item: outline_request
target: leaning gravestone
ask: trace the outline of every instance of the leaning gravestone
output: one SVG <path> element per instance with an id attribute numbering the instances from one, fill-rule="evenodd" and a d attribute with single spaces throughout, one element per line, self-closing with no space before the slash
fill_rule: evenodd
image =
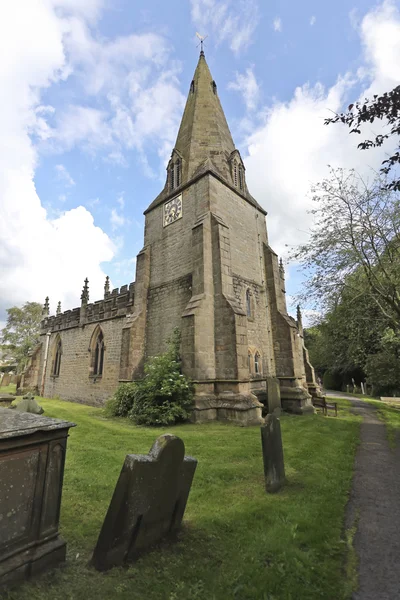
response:
<path id="1" fill-rule="evenodd" d="M 127 455 L 121 472 L 92 557 L 92 563 L 96 569 L 103 571 L 131 560 L 165 536 L 177 530 L 181 524 L 197 463 L 196 459 L 184 455 L 185 449 L 183 440 L 167 433 L 157 438 L 148 455 Z"/>
<path id="2" fill-rule="evenodd" d="M 279 490 L 285 484 L 285 476 L 284 461 L 280 421 L 275 414 L 268 414 L 265 420 L 265 424 L 261 428 L 262 447 L 266 488 L 266 492 L 273 493 Z"/>
<path id="3" fill-rule="evenodd" d="M 29 394 L 24 395 L 21 401 L 15 407 L 16 411 L 23 412 L 31 413 L 39 415 L 44 413 L 44 409 L 37 403 L 32 393 L 27 393 Z"/>

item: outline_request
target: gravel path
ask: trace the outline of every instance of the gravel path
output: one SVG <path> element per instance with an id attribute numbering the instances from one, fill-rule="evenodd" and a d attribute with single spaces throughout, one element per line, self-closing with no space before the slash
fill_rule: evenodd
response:
<path id="1" fill-rule="evenodd" d="M 400 600 L 400 571 L 399 567 L 400 549 L 400 443 L 393 452 L 389 447 L 385 424 L 378 419 L 375 407 L 358 399 L 336 393 L 329 393 L 326 395 L 345 397 L 353 403 L 353 411 L 363 417 L 361 428 L 361 441 L 356 454 L 354 478 L 346 515 L 346 528 L 351 528 L 356 524 L 357 528 L 354 540 L 354 546 L 358 556 L 358 589 L 353 595 L 353 600 Z"/>

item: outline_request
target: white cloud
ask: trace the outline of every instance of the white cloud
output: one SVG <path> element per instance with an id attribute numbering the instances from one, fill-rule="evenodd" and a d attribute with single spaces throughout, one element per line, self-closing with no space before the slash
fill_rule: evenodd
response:
<path id="1" fill-rule="evenodd" d="M 316 22 L 316 16 L 314 15 L 312 15 L 310 19 L 310 26 L 313 26 Z"/>
<path id="2" fill-rule="evenodd" d="M 111 221 L 113 231 L 114 231 L 118 228 L 123 226 L 124 225 L 126 221 L 125 217 L 121 214 L 117 212 L 116 208 L 112 208 L 111 213 L 110 221 Z"/>
<path id="3" fill-rule="evenodd" d="M 8 216 L 0 221 L 0 261 L 2 265 L 2 292 L 0 302 L 0 319 L 6 307 L 29 300 L 42 300 L 47 294 L 55 301 L 61 300 L 65 309 L 77 306 L 84 277 L 89 276 L 92 298 L 101 297 L 104 279 L 101 263 L 112 259 L 119 247 L 95 224 L 89 210 L 99 203 L 99 198 L 83 200 L 88 208 L 79 207 L 71 211 L 48 214 L 42 205 L 34 184 L 35 170 L 42 150 L 61 152 L 77 147 L 94 155 L 100 154 L 105 161 L 126 166 L 126 150 L 135 149 L 142 164 L 147 165 L 147 148 L 157 149 L 161 160 L 165 161 L 174 141 L 184 102 L 177 77 L 180 67 L 171 58 L 170 46 L 162 36 L 153 34 L 131 35 L 105 40 L 96 37 L 96 24 L 103 14 L 105 0 L 15 0 L 0 9 L 0 51 L 8 60 L 0 62 L 0 131 L 0 196 L 2 200 L 2 212 Z M 68 104 L 68 96 L 58 96 L 66 101 L 56 109 L 40 101 L 44 89 L 68 79 L 73 79 L 75 104 Z M 68 185 L 73 185 L 73 179 L 61 162 L 56 168 L 57 176 Z M 122 226 L 123 216 L 116 209 L 111 226 Z M 66 198 L 63 193 L 57 199 L 63 203 Z"/>
<path id="4" fill-rule="evenodd" d="M 258 4 L 256 0 L 191 0 L 191 12 L 192 20 L 200 33 L 210 32 L 217 41 L 218 44 L 227 41 L 232 51 L 236 54 L 245 49 L 249 46 L 252 40 L 254 32 L 259 22 L 259 15 Z"/>
<path id="5" fill-rule="evenodd" d="M 294 245 L 305 239 L 310 223 L 310 216 L 306 214 L 311 202 L 307 196 L 311 183 L 319 181 L 328 174 L 327 165 L 353 167 L 365 174 L 372 168 L 378 170 L 388 147 L 363 151 L 356 149 L 360 138 L 350 133 L 348 128 L 340 124 L 325 126 L 324 119 L 356 99 L 358 94 L 361 98 L 392 89 L 400 80 L 400 15 L 392 2 L 386 1 L 363 18 L 359 30 L 360 40 L 363 50 L 363 68 L 356 73 L 347 73 L 338 79 L 331 88 L 325 88 L 320 82 L 313 85 L 306 83 L 296 89 L 292 98 L 287 102 L 277 102 L 259 112 L 253 120 L 254 128 L 246 142 L 248 155 L 245 159 L 247 179 L 251 192 L 269 213 L 267 220 L 271 244 L 279 254 L 285 253 L 285 244 Z M 373 126 L 368 125 L 367 133 L 380 131 L 382 124 L 374 122 Z"/>
<path id="6" fill-rule="evenodd" d="M 254 72 L 253 67 L 248 67 L 244 74 L 236 73 L 236 80 L 228 84 L 228 88 L 237 91 L 242 94 L 247 110 L 252 111 L 256 109 L 259 101 L 259 87 Z"/>
<path id="7" fill-rule="evenodd" d="M 75 182 L 70 174 L 63 164 L 57 164 L 55 167 L 58 179 L 62 181 L 69 187 L 74 186 Z"/>
<path id="8" fill-rule="evenodd" d="M 281 32 L 282 30 L 282 21 L 280 17 L 276 17 L 273 22 L 273 27 L 276 32 Z"/>
<path id="9" fill-rule="evenodd" d="M 114 250 L 112 242 L 100 228 L 95 226 L 92 215 L 81 206 L 52 219 L 42 206 L 35 188 L 34 176 L 38 158 L 38 152 L 33 140 L 47 139 L 49 132 L 46 118 L 54 112 L 52 108 L 40 105 L 40 96 L 43 89 L 66 77 L 68 72 L 63 44 L 64 22 L 54 8 L 73 10 L 73 0 L 29 0 L 15 0 L 0 8 L 0 53 L 8 59 L 0 62 L 0 85 L 2 92 L 0 99 L 0 192 L 3 217 L 0 221 L 0 262 L 2 266 L 0 310 L 3 316 L 5 308 L 28 301 L 41 301 L 49 294 L 54 311 L 57 301 L 61 300 L 65 309 L 78 305 L 83 279 L 89 275 L 94 296 L 101 294 L 105 277 L 100 264 L 113 258 Z M 100 3 L 92 0 L 86 3 L 86 15 L 94 15 Z M 60 165 L 59 176 L 66 177 L 68 172 Z M 76 0 L 77 11 L 81 14 L 83 9 Z"/>

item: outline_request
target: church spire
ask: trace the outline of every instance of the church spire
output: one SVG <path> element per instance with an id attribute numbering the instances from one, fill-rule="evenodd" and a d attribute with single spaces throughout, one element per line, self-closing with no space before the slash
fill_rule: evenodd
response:
<path id="1" fill-rule="evenodd" d="M 182 176 L 183 182 L 190 180 L 193 176 L 204 164 L 209 159 L 216 171 L 226 179 L 229 179 L 229 159 L 235 147 L 221 104 L 217 92 L 217 86 L 211 74 L 205 58 L 204 51 L 201 50 L 198 63 L 192 81 L 174 150 L 182 160 Z"/>
<path id="2" fill-rule="evenodd" d="M 163 190 L 146 210 L 145 214 L 152 210 L 172 195 L 178 194 L 181 189 L 195 178 L 207 172 L 211 172 L 221 179 L 265 215 L 265 210 L 258 204 L 248 191 L 245 176 L 245 168 L 240 155 L 234 144 L 224 112 L 217 93 L 217 85 L 212 76 L 206 61 L 204 51 L 201 50 L 197 66 L 190 87 L 182 119 L 176 140 L 167 169 L 167 181 Z"/>

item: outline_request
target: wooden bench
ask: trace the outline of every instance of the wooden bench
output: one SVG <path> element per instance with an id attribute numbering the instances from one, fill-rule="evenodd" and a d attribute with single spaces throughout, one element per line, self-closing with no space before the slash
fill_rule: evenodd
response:
<path id="1" fill-rule="evenodd" d="M 334 410 L 335 412 L 335 416 L 337 417 L 338 410 L 337 409 L 337 404 L 336 402 L 328 403 L 325 396 L 324 397 L 318 398 L 313 397 L 312 402 L 315 408 L 321 408 L 324 415 L 328 416 L 328 409 Z"/>

